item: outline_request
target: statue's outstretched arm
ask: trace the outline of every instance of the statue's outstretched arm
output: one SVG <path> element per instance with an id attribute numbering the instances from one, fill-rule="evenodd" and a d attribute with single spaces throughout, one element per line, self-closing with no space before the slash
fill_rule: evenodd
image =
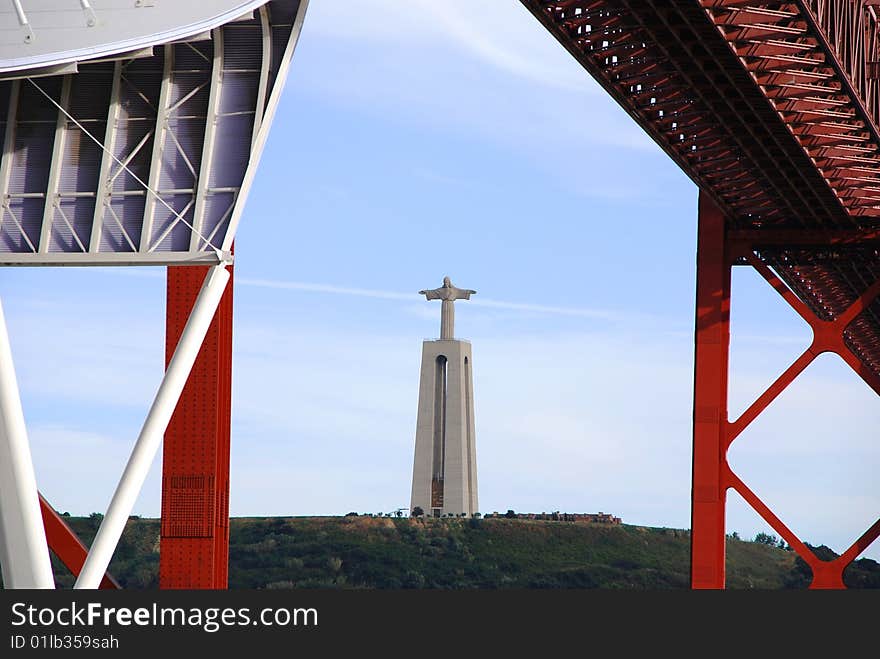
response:
<path id="1" fill-rule="evenodd" d="M 468 300 L 471 294 L 476 294 L 476 291 L 471 289 L 460 289 L 456 288 L 454 291 L 454 299 L 463 299 Z"/>

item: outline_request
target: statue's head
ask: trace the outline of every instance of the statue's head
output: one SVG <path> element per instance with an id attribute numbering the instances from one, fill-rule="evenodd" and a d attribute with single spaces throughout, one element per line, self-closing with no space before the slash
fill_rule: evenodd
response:
<path id="1" fill-rule="evenodd" d="M 445 276 L 443 280 L 443 283 L 444 287 L 451 287 L 451 281 L 449 277 L 447 276 Z"/>

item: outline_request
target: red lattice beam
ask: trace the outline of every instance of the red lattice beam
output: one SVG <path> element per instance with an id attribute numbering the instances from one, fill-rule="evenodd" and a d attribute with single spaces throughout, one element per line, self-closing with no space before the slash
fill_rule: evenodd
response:
<path id="1" fill-rule="evenodd" d="M 880 535 L 880 519 L 859 537 L 843 554 L 833 561 L 821 561 L 732 470 L 727 460 L 728 450 L 737 437 L 821 354 L 833 353 L 839 356 L 880 395 L 880 379 L 856 357 L 846 339 L 848 329 L 880 295 L 880 279 L 872 283 L 847 307 L 831 318 L 820 317 L 791 290 L 756 253 L 756 247 L 743 232 L 728 232 L 721 212 L 706 195 L 701 195 L 699 209 L 695 370 L 692 512 L 692 587 L 697 588 L 723 588 L 725 583 L 725 503 L 727 490 L 733 488 L 808 564 L 814 573 L 811 588 L 844 588 L 843 573 L 846 567 Z M 810 326 L 813 334 L 812 344 L 736 419 L 730 422 L 727 409 L 730 327 L 730 278 L 733 265 L 744 262 L 752 266 Z M 819 237 L 812 235 L 811 240 L 818 244 Z"/>

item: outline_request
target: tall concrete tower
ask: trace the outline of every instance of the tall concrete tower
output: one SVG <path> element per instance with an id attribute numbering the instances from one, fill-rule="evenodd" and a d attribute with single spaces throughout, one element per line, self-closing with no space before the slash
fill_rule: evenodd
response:
<path id="1" fill-rule="evenodd" d="M 419 291 L 429 300 L 441 299 L 441 339 L 423 342 L 411 501 L 410 511 L 420 506 L 426 515 L 438 517 L 445 514 L 471 516 L 478 511 L 471 342 L 454 339 L 454 301 L 468 298 L 477 291 L 456 288 L 446 276 L 441 288 Z"/>

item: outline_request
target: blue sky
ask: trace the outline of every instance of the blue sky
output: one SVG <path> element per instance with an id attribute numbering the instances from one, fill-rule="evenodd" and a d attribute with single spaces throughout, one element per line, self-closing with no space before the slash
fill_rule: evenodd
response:
<path id="1" fill-rule="evenodd" d="M 611 512 L 632 525 L 689 527 L 696 188 L 518 2 L 312 0 L 288 80 L 236 240 L 231 513 L 235 515 L 333 515 L 394 510 L 409 504 L 421 342 L 438 334 L 439 306 L 417 295 L 418 289 L 440 286 L 443 275 L 479 293 L 457 307 L 457 334 L 473 342 L 480 510 Z M 164 339 L 164 272 L 160 269 L 63 269 L 5 269 L 0 281 L 40 488 L 57 508 L 79 514 L 105 510 L 161 376 Z M 835 356 L 824 356 L 733 444 L 729 458 L 734 469 L 803 540 L 842 551 L 876 519 L 880 502 L 874 479 L 880 459 L 876 430 L 880 417 L 876 396 Z M 804 349 L 810 337 L 806 327 L 755 273 L 737 269 L 734 278 L 731 414 L 738 414 Z M 773 531 L 731 492 L 727 528 L 745 537 Z M 160 499 L 157 461 L 134 512 L 156 517 Z M 864 554 L 880 560 L 877 543 Z"/>

